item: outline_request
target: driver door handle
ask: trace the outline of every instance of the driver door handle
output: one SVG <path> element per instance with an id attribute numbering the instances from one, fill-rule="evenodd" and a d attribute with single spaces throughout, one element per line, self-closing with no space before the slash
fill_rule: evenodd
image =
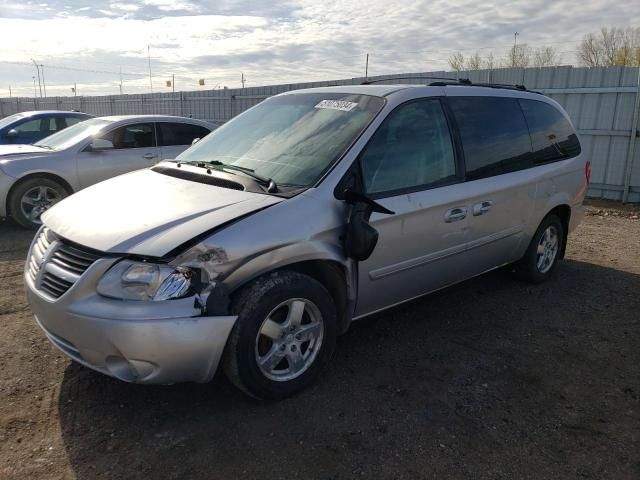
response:
<path id="1" fill-rule="evenodd" d="M 144 158 L 148 160 L 154 159 L 158 157 L 158 155 L 153 153 L 147 153 L 143 155 L 143 159 Z"/>
<path id="2" fill-rule="evenodd" d="M 445 223 L 450 223 L 463 220 L 467 215 L 467 207 L 456 207 L 447 211 L 444 216 Z"/>

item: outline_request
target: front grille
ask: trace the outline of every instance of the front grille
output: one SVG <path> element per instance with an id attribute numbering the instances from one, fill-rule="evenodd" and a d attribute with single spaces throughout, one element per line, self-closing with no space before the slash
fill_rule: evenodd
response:
<path id="1" fill-rule="evenodd" d="M 67 291 L 74 283 L 67 281 L 48 272 L 45 272 L 40 283 L 40 289 L 55 298 L 59 297 Z"/>
<path id="2" fill-rule="evenodd" d="M 72 245 L 52 232 L 49 228 L 43 227 L 33 245 L 31 255 L 28 261 L 27 273 L 38 290 L 50 297 L 56 299 L 65 294 L 87 269 L 101 256 L 97 253 L 76 245 Z"/>

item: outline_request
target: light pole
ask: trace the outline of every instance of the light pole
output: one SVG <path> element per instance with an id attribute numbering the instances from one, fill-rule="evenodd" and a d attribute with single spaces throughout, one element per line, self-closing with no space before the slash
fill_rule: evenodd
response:
<path id="1" fill-rule="evenodd" d="M 368 81 L 368 69 L 369 59 L 369 55 L 367 52 L 366 56 L 365 73 L 365 81 Z"/>
<path id="2" fill-rule="evenodd" d="M 44 74 L 44 65 L 42 64 L 40 64 L 41 73 L 42 77 L 42 81 L 44 90 L 44 95 L 45 99 L 47 97 L 46 90 L 46 84 Z"/>
<path id="3" fill-rule="evenodd" d="M 34 97 L 37 97 L 37 93 L 36 84 L 35 76 L 32 76 L 34 88 Z"/>
<path id="4" fill-rule="evenodd" d="M 40 70 L 38 65 L 34 59 L 31 59 L 36 68 L 37 71 L 38 83 L 40 91 L 40 97 L 42 97 L 42 89 L 40 81 Z"/>
<path id="5" fill-rule="evenodd" d="M 148 61 L 149 75 L 150 87 L 151 93 L 153 93 L 152 74 L 151 68 L 150 49 L 150 45 L 148 45 Z"/>

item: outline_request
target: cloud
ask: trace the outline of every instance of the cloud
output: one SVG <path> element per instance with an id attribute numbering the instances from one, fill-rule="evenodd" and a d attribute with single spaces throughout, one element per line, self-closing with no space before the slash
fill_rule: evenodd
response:
<path id="1" fill-rule="evenodd" d="M 207 78 L 207 84 L 238 86 L 241 72 L 248 80 L 248 85 L 345 78 L 363 75 L 365 54 L 370 53 L 369 74 L 374 75 L 390 73 L 446 69 L 448 57 L 455 51 L 502 54 L 512 45 L 514 32 L 519 32 L 518 41 L 534 46 L 551 45 L 563 53 L 565 61 L 573 61 L 575 48 L 585 33 L 596 31 L 603 25 L 628 26 L 636 1 L 624 0 L 612 4 L 603 0 L 519 0 L 510 2 L 459 0 L 407 1 L 395 4 L 384 0 L 323 0 L 251 1 L 229 0 L 211 1 L 189 0 L 61 0 L 30 1 L 2 0 L 0 7 L 0 30 L 3 38 L 21 41 L 0 43 L 0 78 L 25 94 L 32 92 L 33 58 L 44 64 L 51 92 L 68 93 L 68 85 L 81 78 L 84 93 L 117 93 L 120 85 L 119 71 L 122 67 L 126 92 L 135 92 L 148 90 L 147 45 L 151 45 L 152 72 L 159 82 L 174 75 L 181 88 L 196 89 L 198 78 Z M 113 73 L 89 73 L 55 68 L 56 66 L 86 69 Z M 25 62 L 18 65 L 1 62 Z"/>

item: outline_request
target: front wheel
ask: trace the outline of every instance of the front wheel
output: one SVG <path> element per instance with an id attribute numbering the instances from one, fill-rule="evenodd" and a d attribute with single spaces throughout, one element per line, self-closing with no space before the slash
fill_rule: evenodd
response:
<path id="1" fill-rule="evenodd" d="M 558 216 L 550 213 L 542 222 L 535 233 L 525 254 L 516 266 L 516 272 L 521 279 L 534 283 L 540 283 L 550 277 L 555 267 L 560 256 L 561 247 L 566 234 L 563 225 Z"/>
<path id="2" fill-rule="evenodd" d="M 293 271 L 279 271 L 262 277 L 243 289 L 234 299 L 232 310 L 238 317 L 226 346 L 223 362 L 224 371 L 232 383 L 249 395 L 261 399 L 279 399 L 295 394 L 311 385 L 329 361 L 335 347 L 337 331 L 336 308 L 332 297 L 323 285 L 309 276 Z"/>
<path id="3" fill-rule="evenodd" d="M 65 188 L 57 182 L 51 179 L 42 177 L 35 177 L 23 181 L 14 188 L 8 201 L 10 213 L 14 221 L 23 228 L 32 229 L 38 228 L 41 224 L 40 215 L 49 208 L 63 199 L 69 194 Z"/>

